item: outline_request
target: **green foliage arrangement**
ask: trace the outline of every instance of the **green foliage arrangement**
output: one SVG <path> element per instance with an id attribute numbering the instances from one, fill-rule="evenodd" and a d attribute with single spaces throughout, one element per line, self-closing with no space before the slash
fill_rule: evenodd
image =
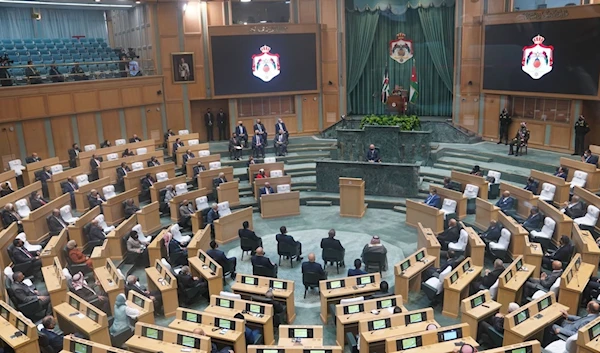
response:
<path id="1" fill-rule="evenodd" d="M 403 131 L 412 131 L 420 129 L 420 120 L 418 116 L 414 115 L 404 115 L 400 116 L 396 115 L 377 115 L 373 114 L 364 116 L 361 120 L 360 127 L 361 128 L 366 125 L 393 126 L 397 126 Z"/>

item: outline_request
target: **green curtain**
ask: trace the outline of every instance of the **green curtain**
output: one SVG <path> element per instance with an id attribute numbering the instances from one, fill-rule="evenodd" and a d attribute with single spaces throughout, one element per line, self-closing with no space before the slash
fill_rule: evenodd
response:
<path id="1" fill-rule="evenodd" d="M 356 87 L 369 58 L 379 18 L 379 12 L 367 12 L 363 13 L 355 12 L 348 12 L 346 15 L 347 30 L 346 31 L 346 40 L 347 52 L 352 54 L 347 57 L 347 91 L 350 92 Z M 348 97 L 348 111 L 352 110 L 350 97 Z"/>
<path id="2" fill-rule="evenodd" d="M 384 114 L 386 106 L 380 101 L 382 83 L 385 67 L 388 66 L 390 78 L 390 92 L 397 84 L 409 90 L 412 62 L 400 64 L 389 57 L 389 41 L 395 38 L 397 33 L 405 33 L 408 39 L 413 41 L 414 46 L 419 92 L 416 104 L 409 105 L 410 112 L 422 116 L 452 116 L 452 94 L 454 19 L 454 7 L 443 6 L 417 9 L 410 9 L 402 16 L 387 16 L 385 12 L 381 12 L 368 60 L 356 86 L 352 89 L 348 86 L 349 105 L 352 107 L 351 114 Z M 348 49 L 347 54 L 348 62 L 355 53 Z M 347 31 L 354 25 L 356 21 L 347 23 Z M 440 23 L 421 23 L 434 20 Z M 353 12 L 347 10 L 347 16 Z M 367 15 L 366 11 L 360 15 Z"/>

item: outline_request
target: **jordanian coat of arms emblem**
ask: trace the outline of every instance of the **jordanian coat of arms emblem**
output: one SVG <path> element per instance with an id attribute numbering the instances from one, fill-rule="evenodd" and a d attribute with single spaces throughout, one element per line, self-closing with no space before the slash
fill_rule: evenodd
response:
<path id="1" fill-rule="evenodd" d="M 522 65 L 522 70 L 536 80 L 540 78 L 551 71 L 553 66 L 553 53 L 554 49 L 553 46 L 548 46 L 543 44 L 545 38 L 538 34 L 532 40 L 535 45 L 526 46 L 523 48 Z"/>
<path id="2" fill-rule="evenodd" d="M 401 64 L 405 63 L 407 61 L 413 57 L 414 53 L 414 48 L 412 40 L 406 39 L 406 35 L 404 33 L 400 33 L 396 35 L 396 39 L 389 42 L 389 47 L 390 57 L 394 60 Z"/>
<path id="3" fill-rule="evenodd" d="M 280 64 L 279 55 L 270 53 L 271 49 L 269 46 L 265 45 L 260 48 L 262 54 L 257 54 L 252 56 L 252 67 L 253 75 L 265 82 L 270 82 L 274 78 L 279 75 L 281 71 Z"/>

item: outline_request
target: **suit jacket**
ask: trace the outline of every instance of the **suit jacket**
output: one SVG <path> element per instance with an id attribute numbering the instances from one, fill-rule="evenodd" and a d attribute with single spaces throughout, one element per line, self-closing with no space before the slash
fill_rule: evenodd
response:
<path id="1" fill-rule="evenodd" d="M 561 325 L 559 333 L 567 336 L 571 336 L 577 333 L 580 328 L 586 325 L 597 318 L 599 314 L 588 314 L 587 316 L 581 317 L 573 315 L 569 315 L 567 319 L 571 322 L 564 321 Z"/>
<path id="2" fill-rule="evenodd" d="M 63 350 L 63 342 L 64 336 L 56 333 L 54 331 L 46 329 L 47 328 L 42 328 L 41 332 L 45 334 L 49 341 L 49 345 L 57 352 L 59 352 Z"/>
<path id="3" fill-rule="evenodd" d="M 267 194 L 267 189 L 266 187 L 262 187 L 258 190 L 260 191 L 260 195 L 264 195 Z M 275 193 L 274 189 L 271 187 L 269 187 L 268 190 L 269 194 L 271 194 Z"/>
<path id="4" fill-rule="evenodd" d="M 133 137 L 129 139 L 129 142 L 132 143 L 143 141 L 138 137 L 134 138 Z"/>
<path id="5" fill-rule="evenodd" d="M 47 203 L 48 202 L 43 199 L 33 198 L 30 198 L 29 201 L 30 202 L 31 210 L 35 210 L 41 207 Z"/>
<path id="6" fill-rule="evenodd" d="M 68 150 L 69 159 L 71 160 L 75 160 L 77 158 L 79 150 L 76 151 L 76 150 L 72 148 Z"/>
<path id="7" fill-rule="evenodd" d="M 117 179 L 119 180 L 123 180 L 124 177 L 127 173 L 131 171 L 129 167 L 127 165 L 125 168 L 121 167 L 119 167 L 116 169 L 117 175 Z"/>
<path id="8" fill-rule="evenodd" d="M 63 193 L 70 193 L 75 191 L 79 188 L 77 184 L 75 183 L 64 182 L 63 187 Z"/>
<path id="9" fill-rule="evenodd" d="M 542 227 L 543 221 L 544 219 L 542 214 L 538 212 L 539 213 L 531 215 L 523 222 L 523 226 L 527 229 L 530 230 L 539 229 Z"/>
<path id="10" fill-rule="evenodd" d="M 218 211 L 215 211 L 211 208 L 208 213 L 207 216 L 207 223 L 211 224 L 216 220 L 220 218 L 220 216 L 218 213 Z"/>
<path id="11" fill-rule="evenodd" d="M 253 127 L 253 131 L 254 131 L 258 130 L 263 132 L 266 140 L 267 132 L 263 123 L 259 123 L 261 124 L 254 124 Z M 260 130 L 259 128 L 260 126 Z"/>
<path id="12" fill-rule="evenodd" d="M 135 292 L 147 298 L 149 298 L 149 295 L 145 293 L 145 291 L 137 285 L 133 284 L 126 283 L 125 288 L 125 295 L 128 296 L 129 291 L 133 290 Z"/>
<path id="13" fill-rule="evenodd" d="M 511 197 L 506 198 L 501 197 L 497 202 L 495 205 L 501 209 L 503 211 L 510 210 L 513 208 L 514 204 L 514 199 Z"/>
<path id="14" fill-rule="evenodd" d="M 104 232 L 101 228 L 94 226 L 90 226 L 90 231 L 88 235 L 88 240 L 91 241 L 104 241 L 106 237 L 106 236 Z"/>
<path id="15" fill-rule="evenodd" d="M 302 273 L 312 272 L 315 273 L 319 274 L 324 277 L 325 276 L 325 272 L 321 264 L 316 262 L 311 262 L 307 261 L 302 263 Z"/>
<path id="16" fill-rule="evenodd" d="M 12 284 L 12 288 L 17 299 L 21 304 L 26 303 L 30 301 L 37 300 L 37 296 L 28 286 L 21 282 L 15 282 Z"/>
<path id="17" fill-rule="evenodd" d="M 136 205 L 134 204 L 131 205 L 126 205 L 125 208 L 124 212 L 125 214 L 125 218 L 127 219 L 133 215 L 138 211 L 141 209 Z"/>
<path id="18" fill-rule="evenodd" d="M 425 204 L 433 207 L 440 208 L 441 206 L 441 199 L 439 195 L 435 194 L 433 195 L 429 195 L 425 201 L 424 202 Z"/>
<path id="19" fill-rule="evenodd" d="M 228 149 L 230 152 L 234 150 L 236 146 L 241 146 L 241 145 L 237 137 L 231 137 L 233 138 L 229 139 L 229 145 Z"/>
<path id="20" fill-rule="evenodd" d="M 490 288 L 493 285 L 504 270 L 504 268 L 502 269 L 494 269 L 488 274 L 482 277 L 482 285 L 486 287 L 486 288 Z"/>
<path id="21" fill-rule="evenodd" d="M 92 171 L 93 171 L 97 170 L 99 165 L 100 159 L 96 160 L 92 158 L 91 160 L 90 158 L 90 167 Z"/>
<path id="22" fill-rule="evenodd" d="M 68 223 L 64 221 L 60 215 L 57 217 L 53 215 L 51 215 L 47 218 L 47 222 L 49 230 L 51 235 L 57 235 L 64 229 L 68 226 Z M 64 227 L 60 222 L 61 219 L 64 223 Z"/>
<path id="23" fill-rule="evenodd" d="M 14 261 L 18 264 L 29 262 L 31 260 L 36 256 L 34 253 L 29 253 L 24 247 L 20 248 L 18 247 L 14 247 L 13 253 L 12 253 Z M 27 254 L 28 252 L 30 255 L 29 257 Z"/>
<path id="24" fill-rule="evenodd" d="M 263 147 L 264 149 L 266 140 L 265 138 L 258 135 L 252 137 L 252 148 L 261 147 Z M 260 146 L 258 146 L 259 142 L 260 140 Z"/>
<path id="25" fill-rule="evenodd" d="M 255 232 L 249 229 L 239 229 L 238 232 L 238 236 L 241 238 L 245 238 L 250 239 L 254 241 L 258 242 L 262 239 L 256 235 Z"/>
<path id="26" fill-rule="evenodd" d="M 160 164 L 160 162 L 158 160 L 154 161 L 150 160 L 147 162 L 147 166 L 150 167 L 159 166 Z"/>
<path id="27" fill-rule="evenodd" d="M 568 177 L 567 174 L 563 172 L 558 172 L 553 175 L 556 176 L 560 178 L 563 178 L 565 181 Z"/>
<path id="28" fill-rule="evenodd" d="M 590 164 L 597 165 L 599 160 L 598 156 L 591 154 L 585 161 L 585 162 Z"/>
<path id="29" fill-rule="evenodd" d="M 177 276 L 177 281 L 178 285 L 179 285 L 185 289 L 196 287 L 199 284 L 203 282 L 201 279 L 197 280 L 194 280 L 192 275 L 179 273 Z"/>
<path id="30" fill-rule="evenodd" d="M 498 223 L 494 226 L 489 226 L 487 230 L 479 236 L 493 242 L 496 242 L 500 239 L 501 235 L 502 226 Z"/>
<path id="31" fill-rule="evenodd" d="M 155 181 L 150 178 L 148 178 L 144 177 L 141 182 L 142 189 L 144 190 L 148 190 L 156 181 Z"/>
<path id="32" fill-rule="evenodd" d="M 27 164 L 36 162 L 41 161 L 41 158 L 37 157 L 36 158 L 29 156 L 31 157 L 26 157 L 26 162 Z"/>
<path id="33" fill-rule="evenodd" d="M 371 150 L 369 149 L 366 154 L 366 161 L 370 161 L 372 160 L 376 162 L 379 162 L 380 160 L 379 152 L 377 149 Z"/>
<path id="34" fill-rule="evenodd" d="M 573 245 L 569 244 L 567 245 L 559 247 L 552 255 L 551 258 L 553 260 L 557 260 L 563 262 L 568 262 L 571 256 L 573 248 Z"/>
<path id="35" fill-rule="evenodd" d="M 181 217 L 191 217 L 191 216 L 194 212 L 194 211 L 190 209 L 188 205 L 181 205 L 179 209 Z"/>
<path id="36" fill-rule="evenodd" d="M 366 272 L 361 269 L 357 269 L 353 268 L 354 269 L 349 269 L 347 273 L 347 276 L 358 276 L 363 275 L 368 273 Z"/>
<path id="37" fill-rule="evenodd" d="M 566 207 L 565 210 L 565 214 L 571 218 L 573 219 L 577 218 L 582 217 L 586 214 L 586 209 L 585 205 L 582 201 L 578 201 L 578 202 L 571 206 Z"/>
<path id="38" fill-rule="evenodd" d="M 275 145 L 280 144 L 284 145 L 288 145 L 289 143 L 287 136 L 284 134 L 276 134 L 273 141 Z M 280 138 L 281 136 L 281 140 L 280 142 Z"/>
<path id="39" fill-rule="evenodd" d="M 540 285 L 545 288 L 549 290 L 552 285 L 562 274 L 562 269 L 560 270 L 555 270 L 553 271 L 549 274 L 548 275 L 545 280 L 540 280 Z"/>
<path id="40" fill-rule="evenodd" d="M 217 187 L 221 184 L 224 183 L 228 182 L 227 181 L 226 177 L 222 177 L 224 178 L 216 178 L 215 177 L 214 182 L 215 185 L 213 186 Z"/>
<path id="41" fill-rule="evenodd" d="M 228 259 L 224 252 L 220 250 L 216 249 L 210 249 L 207 251 L 207 255 L 208 255 L 213 259 L 220 265 L 225 269 L 229 267 L 228 263 Z"/>
<path id="42" fill-rule="evenodd" d="M 532 182 L 534 183 L 529 183 L 523 188 L 526 190 L 530 191 L 534 194 L 538 193 L 537 192 L 538 186 L 539 184 L 536 182 Z"/>
<path id="43" fill-rule="evenodd" d="M 14 192 L 14 190 L 10 189 L 2 189 L 0 192 L 0 197 L 3 197 L 10 194 Z"/>
<path id="44" fill-rule="evenodd" d="M 90 208 L 93 208 L 102 204 L 102 202 L 103 202 L 107 201 L 99 194 L 98 193 L 98 198 L 96 198 L 90 195 L 88 195 L 88 199 L 90 206 Z"/>
<path id="45" fill-rule="evenodd" d="M 2 221 L 6 229 L 6 227 L 7 227 L 14 222 L 18 222 L 18 218 L 11 212 L 6 210 L 2 210 Z"/>
<path id="46" fill-rule="evenodd" d="M 239 126 L 239 125 L 235 127 L 235 132 L 234 130 L 235 136 L 239 138 L 242 134 L 243 135 L 246 137 L 248 136 L 247 130 L 245 126 Z"/>
<path id="47" fill-rule="evenodd" d="M 328 238 L 323 238 L 321 241 L 320 247 L 323 249 L 329 249 L 340 250 L 345 250 L 341 243 L 338 239 L 332 238 L 326 237 Z"/>
<path id="48" fill-rule="evenodd" d="M 440 242 L 444 241 L 447 242 L 457 242 L 459 238 L 460 234 L 460 230 L 459 226 L 455 226 L 447 229 L 437 237 Z"/>
<path id="49" fill-rule="evenodd" d="M 47 183 L 47 181 L 51 179 L 52 175 L 53 174 L 49 171 L 41 171 L 39 175 L 39 179 L 42 183 L 43 184 Z"/>
<path id="50" fill-rule="evenodd" d="M 277 234 L 276 237 L 277 242 L 287 243 L 290 244 L 294 245 L 297 244 L 297 243 L 293 237 L 289 235 L 285 234 Z"/>
<path id="51" fill-rule="evenodd" d="M 178 142 L 180 143 L 174 142 L 173 145 L 173 153 L 175 153 L 178 149 L 180 147 L 184 146 L 183 142 Z"/>
<path id="52" fill-rule="evenodd" d="M 197 165 L 195 167 L 194 165 L 193 172 L 194 178 L 198 176 L 197 175 L 202 171 L 205 171 L 205 168 L 203 167 L 201 167 Z"/>
<path id="53" fill-rule="evenodd" d="M 212 126 L 214 123 L 214 115 L 212 113 L 208 113 L 208 112 L 204 114 L 205 126 Z"/>
<path id="54" fill-rule="evenodd" d="M 223 127 L 227 125 L 227 114 L 223 112 L 219 112 L 218 114 L 217 112 L 217 124 L 222 127 Z"/>
<path id="55" fill-rule="evenodd" d="M 275 268 L 275 266 L 268 257 L 253 255 L 251 259 L 252 266 L 262 266 L 271 269 Z"/>
<path id="56" fill-rule="evenodd" d="M 275 124 L 275 131 L 278 132 L 281 130 L 285 131 L 287 134 L 288 132 L 287 128 L 284 122 L 280 123 L 279 122 Z"/>

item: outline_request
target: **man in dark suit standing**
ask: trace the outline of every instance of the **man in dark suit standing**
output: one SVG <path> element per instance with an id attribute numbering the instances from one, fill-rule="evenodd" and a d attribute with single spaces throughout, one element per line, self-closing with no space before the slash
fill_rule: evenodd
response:
<path id="1" fill-rule="evenodd" d="M 229 259 L 222 250 L 218 250 L 218 245 L 213 239 L 210 243 L 211 249 L 207 251 L 207 255 L 208 255 L 223 267 L 224 271 L 229 270 L 231 271 L 231 278 L 234 279 L 235 275 L 237 262 L 237 258 L 233 257 Z"/>
<path id="2" fill-rule="evenodd" d="M 255 125 L 254 123 L 253 129 L 254 131 L 258 131 L 258 133 L 261 137 L 262 141 L 264 141 L 264 146 L 268 145 L 268 134 L 265 128 L 264 124 L 262 124 L 260 119 L 257 119 Z"/>
<path id="3" fill-rule="evenodd" d="M 52 177 L 52 173 L 49 166 L 44 166 L 42 171 L 41 171 L 39 175 L 39 179 L 41 182 L 42 186 L 42 190 L 44 197 L 48 198 L 49 197 L 49 193 L 47 183 L 47 181 L 51 179 Z"/>
<path id="4" fill-rule="evenodd" d="M 33 152 L 32 155 L 26 158 L 26 162 L 27 164 L 41 161 L 41 158 L 39 158 L 37 153 Z"/>
<path id="5" fill-rule="evenodd" d="M 278 118 L 278 122 L 275 125 L 275 131 L 279 131 L 283 130 L 285 134 L 286 138 L 290 139 L 289 138 L 289 132 L 285 124 L 281 118 Z"/>
<path id="6" fill-rule="evenodd" d="M 263 157 L 264 159 L 265 153 L 264 145 L 265 141 L 264 139 L 261 135 L 258 130 L 255 130 L 255 134 L 252 139 L 252 148 L 254 153 L 254 157 L 256 158 Z"/>
<path id="7" fill-rule="evenodd" d="M 574 128 L 575 132 L 575 147 L 573 155 L 582 155 L 584 149 L 585 143 L 584 144 L 585 136 L 590 130 L 589 126 L 585 120 L 584 116 L 580 115 L 578 120 L 575 124 Z"/>
<path id="8" fill-rule="evenodd" d="M 492 242 L 497 242 L 499 239 L 501 235 L 502 225 L 495 220 L 491 220 L 489 226 L 486 231 L 480 234 L 480 238 L 485 242 L 487 243 Z"/>
<path id="9" fill-rule="evenodd" d="M 98 169 L 103 158 L 99 157 L 98 157 L 94 154 L 93 154 L 91 159 L 90 160 L 90 167 L 91 171 L 90 178 L 89 182 L 95 181 L 99 179 Z"/>
<path id="10" fill-rule="evenodd" d="M 486 269 L 483 276 L 476 278 L 471 284 L 470 294 L 474 294 L 480 290 L 480 285 L 488 289 L 494 284 L 500 275 L 505 270 L 503 262 L 501 259 L 495 259 L 493 270 Z"/>
<path id="11" fill-rule="evenodd" d="M 296 254 L 295 256 L 297 261 L 301 261 L 303 259 L 302 254 L 302 244 L 294 239 L 293 237 L 287 234 L 287 229 L 285 226 L 281 226 L 280 229 L 280 233 L 276 235 L 276 239 L 278 243 L 282 243 L 289 244 L 296 247 Z"/>
<path id="12" fill-rule="evenodd" d="M 243 224 L 243 228 L 238 230 L 238 236 L 242 239 L 247 239 L 253 242 L 257 245 L 255 249 L 253 249 L 253 254 L 256 250 L 256 248 L 263 246 L 261 238 L 257 236 L 253 230 L 249 229 L 249 222 L 244 220 Z"/>
<path id="13" fill-rule="evenodd" d="M 210 108 L 209 107 L 204 115 L 204 119 L 205 125 L 207 132 L 207 141 L 212 141 L 213 139 L 213 134 L 214 116 L 212 113 Z"/>
<path id="14" fill-rule="evenodd" d="M 173 143 L 172 152 L 172 157 L 174 161 L 178 160 L 176 158 L 177 154 L 176 153 L 179 148 L 184 146 L 184 143 L 179 139 L 181 138 L 176 138 L 175 142 Z"/>
<path id="15" fill-rule="evenodd" d="M 538 230 L 542 227 L 544 219 L 543 215 L 540 213 L 538 208 L 533 206 L 530 210 L 530 214 L 526 220 L 522 223 L 523 227 L 530 232 L 533 230 Z"/>
<path id="16" fill-rule="evenodd" d="M 302 273 L 315 273 L 320 277 L 316 279 L 322 280 L 327 278 L 327 274 L 324 270 L 321 264 L 316 262 L 316 257 L 314 253 L 309 253 L 308 256 L 308 261 L 302 263 Z"/>
<path id="17" fill-rule="evenodd" d="M 572 219 L 583 217 L 586 213 L 586 207 L 584 203 L 580 199 L 579 195 L 573 195 L 570 202 L 565 202 L 560 210 Z"/>
<path id="18" fill-rule="evenodd" d="M 72 177 L 68 177 L 66 182 L 62 183 L 62 188 L 63 194 L 68 193 L 70 194 L 72 208 L 75 208 L 76 206 L 74 194 L 75 191 L 79 189 L 79 187 Z"/>
<path id="19" fill-rule="evenodd" d="M 264 183 L 264 187 L 262 187 L 259 189 L 260 193 L 260 196 L 264 195 L 273 194 L 275 193 L 274 189 L 271 187 L 269 182 Z"/>
<path id="20" fill-rule="evenodd" d="M 586 163 L 592 164 L 597 166 L 598 162 L 599 159 L 597 155 L 593 155 L 590 149 L 587 149 L 584 154 L 581 158 L 582 161 Z"/>
<path id="21" fill-rule="evenodd" d="M 369 162 L 375 162 L 380 163 L 381 161 L 378 150 L 376 149 L 374 144 L 370 144 L 369 149 L 367 152 L 366 157 L 366 161 Z"/>
<path id="22" fill-rule="evenodd" d="M 252 256 L 251 261 L 253 267 L 258 266 L 262 266 L 268 269 L 273 270 L 276 276 L 277 272 L 277 265 L 272 262 L 268 257 L 264 256 L 265 254 L 264 250 L 262 247 L 258 247 L 256 250 L 255 254 Z"/>
<path id="23" fill-rule="evenodd" d="M 160 163 L 154 155 L 153 157 L 152 155 L 151 160 L 148 161 L 147 164 L 148 167 L 160 166 Z"/>
<path id="24" fill-rule="evenodd" d="M 133 134 L 132 138 L 129 139 L 129 142 L 132 143 L 141 142 L 142 140 L 135 134 Z"/>
<path id="25" fill-rule="evenodd" d="M 80 149 L 77 143 L 72 144 L 72 148 L 68 150 L 69 160 L 69 165 L 71 168 L 75 168 L 77 166 L 77 162 L 76 162 L 79 152 L 80 154 Z"/>
<path id="26" fill-rule="evenodd" d="M 68 227 L 68 222 L 64 221 L 60 213 L 59 209 L 55 209 L 51 212 L 53 213 L 46 218 L 49 230 L 50 235 L 53 236 L 60 234 L 60 232 Z"/>
<path id="27" fill-rule="evenodd" d="M 448 244 L 452 242 L 457 242 L 459 238 L 460 234 L 460 229 L 455 219 L 450 219 L 448 222 L 448 229 L 447 229 L 437 236 L 437 238 L 440 243 L 442 250 L 448 250 Z"/>
<path id="28" fill-rule="evenodd" d="M 225 113 L 224 112 L 222 108 L 220 108 L 218 113 L 217 116 L 217 123 L 219 134 L 219 140 L 225 140 L 226 136 L 227 118 L 227 114 Z"/>
<path id="29" fill-rule="evenodd" d="M 243 144 L 244 148 L 247 148 L 248 142 L 248 135 L 246 127 L 244 126 L 242 121 L 238 121 L 238 125 L 235 129 L 235 136 L 241 144 L 243 140 Z"/>
<path id="30" fill-rule="evenodd" d="M 124 162 L 122 162 L 120 166 L 116 169 L 117 177 L 117 184 L 122 191 L 124 191 L 124 178 L 131 170 L 128 165 Z"/>
<path id="31" fill-rule="evenodd" d="M 106 235 L 103 230 L 100 226 L 98 221 L 94 219 L 91 223 L 90 229 L 88 235 L 88 239 L 90 242 L 93 241 L 97 241 L 102 242 L 106 239 Z"/>
<path id="32" fill-rule="evenodd" d="M 500 135 L 499 140 L 497 144 L 501 144 L 503 139 L 505 140 L 505 145 L 508 144 L 508 135 L 509 127 L 512 121 L 512 118 L 510 117 L 506 108 L 503 108 L 502 112 L 501 112 L 499 120 L 500 124 Z"/>

